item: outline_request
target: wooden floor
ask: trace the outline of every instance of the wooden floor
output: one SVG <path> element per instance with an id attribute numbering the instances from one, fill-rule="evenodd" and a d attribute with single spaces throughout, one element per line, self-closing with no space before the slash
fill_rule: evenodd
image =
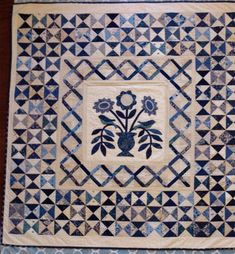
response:
<path id="1" fill-rule="evenodd" d="M 7 149 L 6 151 L 7 143 L 7 128 L 8 106 L 8 100 L 9 96 L 8 96 L 10 84 L 11 50 L 11 24 L 12 8 L 12 4 L 13 0 L 1 0 L 0 3 L 0 217 L 2 216 L 3 206 L 3 188 L 5 169 L 6 157 Z"/>

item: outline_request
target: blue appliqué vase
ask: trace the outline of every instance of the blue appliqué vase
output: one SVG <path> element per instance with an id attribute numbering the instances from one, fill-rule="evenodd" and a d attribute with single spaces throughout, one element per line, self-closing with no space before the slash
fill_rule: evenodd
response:
<path id="1" fill-rule="evenodd" d="M 118 146 L 122 152 L 117 155 L 117 156 L 121 156 L 134 157 L 130 152 L 130 150 L 134 147 L 135 143 L 134 137 L 136 134 L 137 133 L 127 132 L 121 132 L 116 134 L 119 136 L 118 141 Z"/>

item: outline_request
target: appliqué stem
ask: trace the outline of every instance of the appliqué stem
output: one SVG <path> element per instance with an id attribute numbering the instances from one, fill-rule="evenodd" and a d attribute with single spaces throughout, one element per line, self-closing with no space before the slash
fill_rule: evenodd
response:
<path id="1" fill-rule="evenodd" d="M 116 113 L 112 110 L 110 111 L 119 122 L 123 128 L 125 132 L 125 127 L 123 123 Z M 123 130 L 122 129 L 122 131 L 123 131 Z"/>
<path id="2" fill-rule="evenodd" d="M 132 124 L 130 128 L 130 133 L 134 128 L 134 126 L 139 117 L 144 111 L 144 109 L 142 109 L 137 115 Z"/>

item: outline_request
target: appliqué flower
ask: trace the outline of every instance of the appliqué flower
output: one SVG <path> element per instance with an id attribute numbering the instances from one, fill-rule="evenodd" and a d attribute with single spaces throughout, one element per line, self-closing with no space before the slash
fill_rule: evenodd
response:
<path id="1" fill-rule="evenodd" d="M 145 113 L 148 113 L 148 115 L 156 115 L 156 112 L 158 108 L 157 106 L 157 102 L 149 96 L 144 96 L 143 100 L 141 101 L 143 105 L 142 108 L 143 108 Z"/>
<path id="2" fill-rule="evenodd" d="M 138 152 L 145 151 L 147 160 L 151 157 L 153 149 L 162 149 L 161 143 L 163 140 L 161 136 L 162 132 L 154 127 L 155 121 L 152 119 L 141 121 L 141 114 L 147 113 L 150 115 L 156 115 L 157 107 L 157 102 L 149 96 L 144 96 L 142 103 L 142 109 L 136 108 L 132 109 L 137 102 L 135 93 L 134 95 L 130 90 L 127 91 L 122 91 L 116 98 L 116 105 L 121 108 L 115 109 L 114 103 L 110 98 L 106 99 L 107 98 L 100 99 L 96 102 L 95 102 L 93 107 L 97 113 L 102 112 L 99 116 L 102 126 L 100 126 L 90 134 L 94 136 L 91 142 L 93 146 L 91 150 L 92 155 L 100 151 L 104 157 L 109 149 L 116 149 L 115 142 L 120 151 L 116 156 L 131 157 L 135 157 L 130 151 L 135 147 L 136 141 L 134 137 L 138 134 L 139 139 L 138 143 L 140 144 Z M 102 114 L 108 111 L 108 114 Z M 140 111 L 137 113 L 137 109 Z"/>
<path id="3" fill-rule="evenodd" d="M 98 101 L 94 103 L 94 105 L 93 109 L 97 110 L 96 111 L 96 113 L 100 113 L 98 112 L 103 113 L 108 112 L 113 109 L 114 102 L 110 99 L 102 98 L 104 99 L 99 99 Z"/>
<path id="4" fill-rule="evenodd" d="M 136 103 L 136 95 L 135 95 L 130 91 L 122 91 L 119 96 L 116 97 L 117 101 L 117 106 L 120 106 L 123 110 L 132 109 L 133 107 Z"/>

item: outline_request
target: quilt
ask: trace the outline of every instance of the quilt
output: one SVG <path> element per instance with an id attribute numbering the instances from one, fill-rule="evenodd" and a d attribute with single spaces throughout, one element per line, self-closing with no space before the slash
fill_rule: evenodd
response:
<path id="1" fill-rule="evenodd" d="M 120 248 L 150 248 L 159 249 L 186 248 L 190 249 L 235 248 L 235 25 L 235 2 L 166 3 L 162 2 L 144 3 L 100 3 L 95 2 L 79 3 L 20 3 L 14 5 L 12 20 L 12 67 L 10 91 L 6 178 L 4 210 L 3 243 L 9 245 L 65 247 Z"/>

